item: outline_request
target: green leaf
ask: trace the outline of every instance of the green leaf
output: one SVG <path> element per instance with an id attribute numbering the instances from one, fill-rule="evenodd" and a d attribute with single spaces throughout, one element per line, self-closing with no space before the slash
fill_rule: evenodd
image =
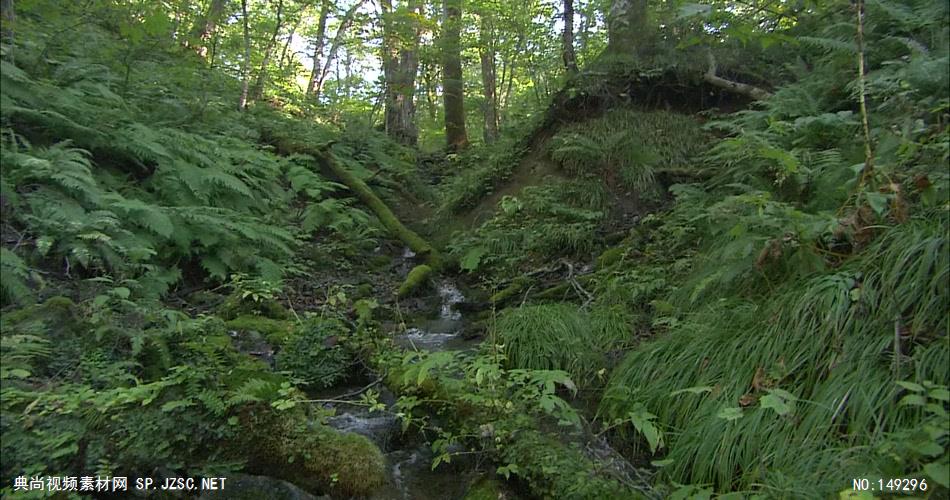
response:
<path id="1" fill-rule="evenodd" d="M 865 195 L 869 205 L 874 211 L 877 215 L 883 215 L 888 203 L 888 196 L 884 194 L 875 192 L 867 192 Z"/>
<path id="2" fill-rule="evenodd" d="M 487 247 L 477 246 L 478 247 L 471 248 L 459 261 L 460 268 L 465 271 L 471 272 L 476 270 L 482 258 L 488 251 Z"/>
<path id="3" fill-rule="evenodd" d="M 642 408 L 631 412 L 627 415 L 632 424 L 643 436 L 647 440 L 651 453 L 655 453 L 658 448 L 662 446 L 662 432 L 652 423 L 656 416 Z"/>
<path id="4" fill-rule="evenodd" d="M 733 421 L 738 419 L 743 416 L 742 408 L 738 407 L 727 407 L 722 409 L 717 413 L 717 417 L 729 421 Z"/>
<path id="5" fill-rule="evenodd" d="M 782 398 L 775 394 L 768 394 L 760 398 L 760 406 L 765 409 L 771 409 L 781 416 L 787 415 L 791 412 L 791 408 Z"/>
<path id="6" fill-rule="evenodd" d="M 932 462 L 927 464 L 923 467 L 923 472 L 937 483 L 945 488 L 950 488 L 950 466 L 945 463 Z"/>
<path id="7" fill-rule="evenodd" d="M 713 390 L 713 386 L 695 386 L 673 391 L 669 396 L 673 396 L 685 393 L 698 394 L 709 392 Z"/>
<path id="8" fill-rule="evenodd" d="M 910 390 L 914 392 L 926 392 L 925 388 L 919 384 L 907 381 L 897 381 L 896 383 L 900 386 L 906 389 Z"/>
<path id="9" fill-rule="evenodd" d="M 950 401 L 950 392 L 945 388 L 936 388 L 928 391 L 928 397 L 936 400 L 945 402 Z"/>
<path id="10" fill-rule="evenodd" d="M 924 396 L 916 394 L 908 394 L 902 398 L 898 404 L 898 406 L 912 405 L 913 406 L 924 406 L 926 403 L 926 399 Z"/>

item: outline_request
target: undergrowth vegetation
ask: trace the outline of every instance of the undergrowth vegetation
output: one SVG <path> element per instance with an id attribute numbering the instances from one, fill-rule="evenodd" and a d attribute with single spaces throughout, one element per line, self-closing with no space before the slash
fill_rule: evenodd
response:
<path id="1" fill-rule="evenodd" d="M 13 495 L 14 479 L 41 476 L 220 476 L 242 472 L 289 481 L 314 494 L 364 498 L 425 481 L 401 476 L 430 451 L 434 472 L 451 476 L 466 467 L 482 485 L 492 478 L 527 498 L 824 498 L 850 494 L 851 478 L 927 480 L 926 498 L 944 498 L 950 490 L 950 170 L 950 8 L 934 0 L 793 2 L 576 2 L 583 19 L 584 62 L 603 48 L 601 59 L 579 69 L 539 70 L 538 62 L 558 60 L 538 22 L 555 19 L 545 3 L 465 2 L 461 23 L 478 20 L 479 46 L 458 33 L 457 60 L 480 63 L 486 96 L 452 96 L 439 82 L 457 81 L 435 62 L 451 34 L 430 16 L 453 10 L 448 2 L 383 2 L 374 28 L 375 6 L 289 0 L 237 2 L 64 2 L 35 0 L 3 4 L 0 38 L 0 383 L 0 495 Z M 618 10 L 646 4 L 652 28 L 629 54 L 615 46 Z M 445 123 L 449 151 L 422 154 L 418 148 L 444 133 L 415 127 L 441 120 L 438 94 L 457 98 L 461 123 Z M 484 144 L 468 147 L 463 106 L 473 99 L 482 105 Z M 316 37 L 314 74 L 305 91 L 294 36 Z M 378 418 L 393 425 L 383 440 L 366 423 Z M 374 74 L 378 56 L 381 82 L 367 82 L 358 73 Z M 404 63 L 418 80 L 401 81 Z"/>

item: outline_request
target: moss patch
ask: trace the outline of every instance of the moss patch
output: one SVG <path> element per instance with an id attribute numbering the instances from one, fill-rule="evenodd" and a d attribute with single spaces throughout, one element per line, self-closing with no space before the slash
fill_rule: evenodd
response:
<path id="1" fill-rule="evenodd" d="M 469 489 L 464 496 L 464 500 L 494 500 L 513 498 L 505 492 L 500 481 L 492 478 L 485 477 L 476 481 Z"/>
<path id="2" fill-rule="evenodd" d="M 242 315 L 224 323 L 228 329 L 240 332 L 256 332 L 263 336 L 268 342 L 274 345 L 281 345 L 287 342 L 294 336 L 295 330 L 295 324 L 291 321 L 287 321 L 272 319 L 267 317 L 250 315 Z"/>
<path id="3" fill-rule="evenodd" d="M 600 256 L 597 257 L 596 265 L 597 263 L 596 269 L 601 270 L 605 269 L 620 261 L 624 257 L 625 249 L 618 247 L 606 249 Z"/>
<path id="4" fill-rule="evenodd" d="M 398 291 L 398 298 L 404 298 L 410 296 L 425 285 L 429 284 L 429 280 L 434 270 L 428 265 L 424 264 L 415 267 L 410 271 L 405 280 L 400 287 Z"/>
<path id="5" fill-rule="evenodd" d="M 278 414 L 266 410 L 258 413 L 246 415 L 243 423 L 252 433 L 253 437 L 244 442 L 239 450 L 248 459 L 248 469 L 252 472 L 286 480 L 313 493 L 327 493 L 343 498 L 369 496 L 385 482 L 385 462 L 382 452 L 370 441 L 361 435 L 340 433 L 326 427 L 308 428 L 303 423 L 304 417 L 298 413 Z"/>
<path id="6" fill-rule="evenodd" d="M 289 312 L 277 300 L 264 300 L 256 301 L 243 299 L 237 294 L 232 294 L 222 303 L 217 312 L 219 316 L 226 320 L 232 320 L 243 315 L 252 315 L 279 320 L 287 320 L 290 316 Z"/>

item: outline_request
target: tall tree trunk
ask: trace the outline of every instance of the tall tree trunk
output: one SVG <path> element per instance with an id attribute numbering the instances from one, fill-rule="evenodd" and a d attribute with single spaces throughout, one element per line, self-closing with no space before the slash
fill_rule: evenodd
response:
<path id="1" fill-rule="evenodd" d="M 566 69 L 569 74 L 576 74 L 578 71 L 574 46 L 574 9 L 573 0 L 563 0 L 563 5 L 564 11 L 563 15 L 562 48 L 562 58 Z"/>
<path id="2" fill-rule="evenodd" d="M 320 63 L 325 43 L 327 18 L 330 8 L 330 0 L 322 0 L 317 29 L 316 39 L 314 41 L 314 50 L 312 58 L 312 69 L 308 83 L 306 94 L 309 97 L 313 95 L 316 88 L 316 83 L 322 67 L 321 62 Z"/>
<path id="3" fill-rule="evenodd" d="M 262 60 L 256 83 L 254 89 L 254 96 L 255 100 L 259 100 L 263 97 L 264 87 L 266 81 L 267 71 L 267 67 L 277 42 L 282 24 L 282 17 L 284 4 L 283 0 L 278 0 L 278 4 L 276 14 L 276 24 L 270 40 L 264 52 L 264 56 Z"/>
<path id="4" fill-rule="evenodd" d="M 431 120 L 436 120 L 438 111 L 438 107 L 436 103 L 437 98 L 436 85 L 437 76 L 434 74 L 437 69 L 435 64 L 425 64 L 422 75 L 426 100 L 426 106 L 428 115 Z"/>
<path id="5" fill-rule="evenodd" d="M 198 54 L 202 57 L 206 57 L 208 53 L 208 48 L 207 44 L 215 30 L 218 22 L 221 18 L 224 12 L 226 4 L 226 0 L 212 0 L 208 10 L 204 15 L 198 18 L 192 29 L 191 38 L 196 43 L 195 48 Z"/>
<path id="6" fill-rule="evenodd" d="M 650 38 L 649 25 L 647 14 L 647 0 L 612 0 L 607 18 L 608 30 L 608 41 L 607 52 L 616 55 L 628 55 L 635 56 L 643 53 L 647 42 Z"/>
<path id="7" fill-rule="evenodd" d="M 516 43 L 514 52 L 511 57 L 511 61 L 509 65 L 508 74 L 502 110 L 502 121 L 507 120 L 508 111 L 513 87 L 513 81 L 515 74 L 515 70 L 519 55 L 521 53 L 525 39 L 523 34 L 519 34 L 518 39 Z"/>
<path id="8" fill-rule="evenodd" d="M 384 25 L 384 30 L 389 30 L 388 35 L 384 34 L 385 93 L 385 103 L 384 126 L 387 134 L 398 142 L 408 145 L 416 145 L 418 137 L 415 121 L 415 82 L 419 64 L 417 53 L 420 33 L 420 29 L 414 16 L 396 23 L 391 17 L 392 11 L 390 0 L 381 0 L 384 7 L 384 16 L 391 18 Z M 416 0 L 408 0 L 407 9 L 411 16 L 415 15 L 418 8 Z"/>
<path id="9" fill-rule="evenodd" d="M 443 72 L 443 94 L 447 148 L 451 151 L 458 151 L 466 148 L 469 144 L 465 126 L 464 97 L 464 84 L 462 71 L 460 37 L 462 0 L 443 0 L 442 50 Z"/>
<path id="10" fill-rule="evenodd" d="M 241 69 L 242 88 L 237 109 L 242 110 L 246 109 L 247 105 L 249 89 L 249 74 L 251 50 L 250 43 L 249 24 L 247 6 L 247 0 L 241 0 L 243 27 L 243 34 L 244 54 Z"/>
<path id="11" fill-rule="evenodd" d="M 480 31 L 479 50 L 480 62 L 484 91 L 484 139 L 486 143 L 493 143 L 498 138 L 498 109 L 496 93 L 496 76 L 495 55 L 493 26 L 489 15 L 482 15 L 480 21 Z"/>

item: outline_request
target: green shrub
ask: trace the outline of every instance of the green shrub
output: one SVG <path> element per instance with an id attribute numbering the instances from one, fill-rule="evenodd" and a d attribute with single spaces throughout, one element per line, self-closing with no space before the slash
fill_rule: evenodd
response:
<path id="1" fill-rule="evenodd" d="M 353 362 L 352 356 L 344 347 L 342 341 L 348 331 L 341 322 L 334 320 L 312 319 L 300 328 L 298 333 L 285 343 L 276 356 L 276 365 L 278 369 L 288 371 L 306 387 L 327 388 L 343 380 L 349 375 L 349 369 Z"/>

